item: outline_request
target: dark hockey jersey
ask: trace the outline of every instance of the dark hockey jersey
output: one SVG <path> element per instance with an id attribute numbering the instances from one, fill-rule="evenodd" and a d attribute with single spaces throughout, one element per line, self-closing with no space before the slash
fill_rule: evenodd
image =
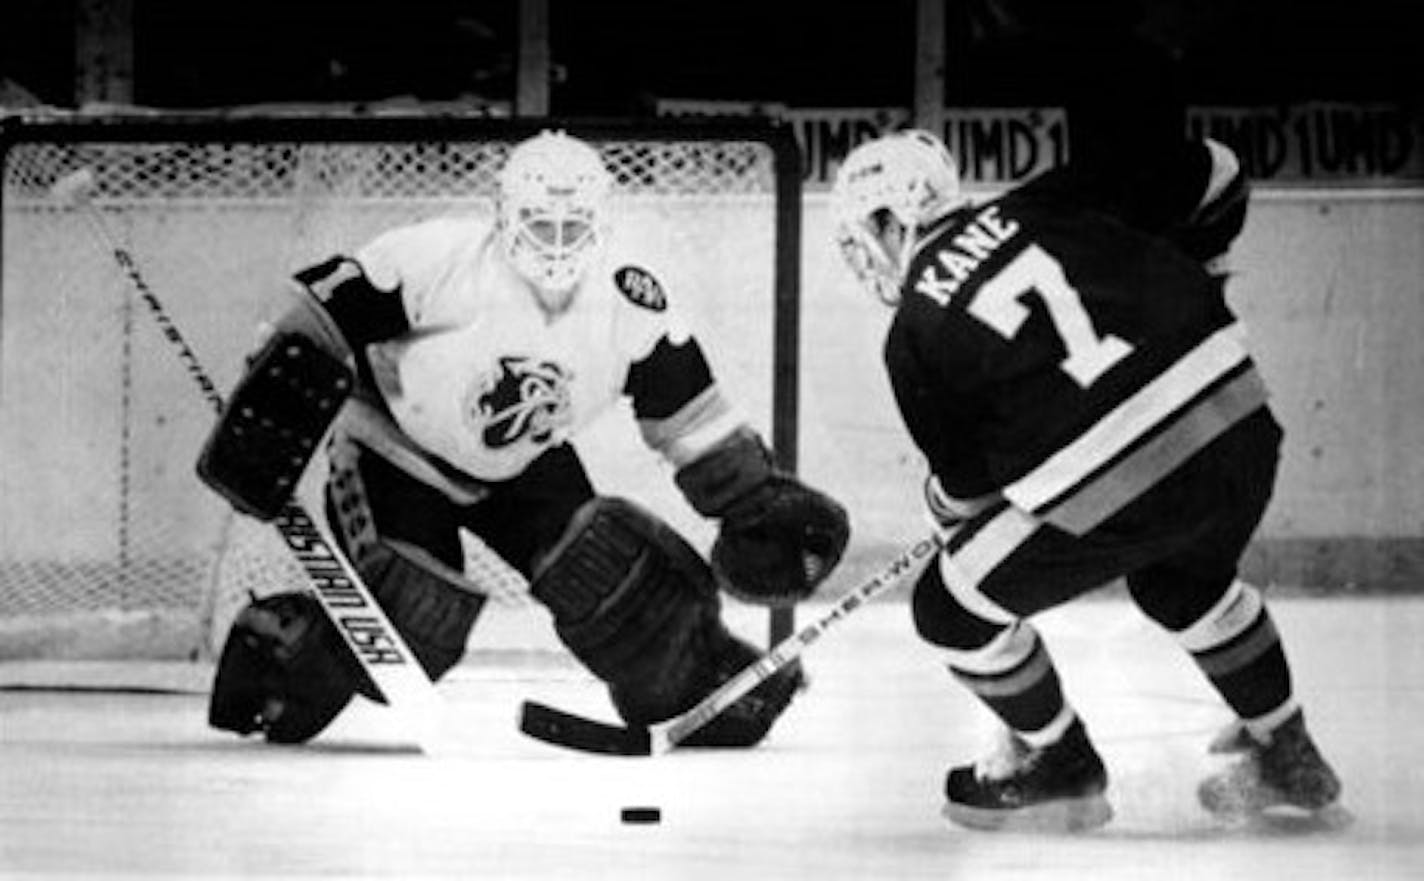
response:
<path id="1" fill-rule="evenodd" d="M 883 353 L 902 417 L 946 492 L 960 499 L 1000 492 L 1015 506 L 1080 535 L 1102 521 L 1232 425 L 1266 404 L 1266 393 L 1223 295 L 1221 281 L 1204 265 L 1229 243 L 1244 219 L 1244 190 L 1238 174 L 1221 174 L 1219 150 L 1196 144 L 1161 169 L 1172 183 L 1155 189 L 1114 189 L 1068 168 L 1030 182 L 989 203 L 964 208 L 921 232 Z"/>

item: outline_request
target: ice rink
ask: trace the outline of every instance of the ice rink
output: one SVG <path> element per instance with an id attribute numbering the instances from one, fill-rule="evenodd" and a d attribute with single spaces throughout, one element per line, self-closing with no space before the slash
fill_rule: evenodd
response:
<path id="1" fill-rule="evenodd" d="M 206 667 L 167 670 L 188 682 L 189 693 L 64 692 L 13 687 L 0 691 L 0 876 L 283 877 L 729 879 L 1208 879 L 1400 879 L 1424 877 L 1424 684 L 1424 601 L 1411 598 L 1318 599 L 1269 592 L 1314 734 L 1341 774 L 1353 823 L 1338 829 L 1300 820 L 1238 829 L 1217 825 L 1194 803 L 1196 781 L 1213 766 L 1204 746 L 1227 716 L 1193 666 L 1162 632 L 1111 593 L 1054 611 L 1038 619 L 1067 685 L 1109 765 L 1116 819 L 1098 832 L 1074 836 L 1010 835 L 959 830 L 940 818 L 940 785 L 947 765 L 975 757 L 990 737 L 986 716 L 914 636 L 904 601 L 890 596 L 848 618 L 804 656 L 812 682 L 764 746 L 748 753 L 680 751 L 648 759 L 569 753 L 522 737 L 514 727 L 519 702 L 529 697 L 612 720 L 599 686 L 558 655 L 494 652 L 495 662 L 463 665 L 440 685 L 460 747 L 454 754 L 431 759 L 404 745 L 391 713 L 363 700 L 305 748 L 273 747 L 206 728 Z M 541 612 L 491 609 L 475 644 L 524 630 L 513 642 L 548 637 Z M 623 806 L 658 806 L 663 820 L 654 826 L 619 823 Z M 0 664 L 0 677 L 14 685 L 47 675 L 39 666 Z M 761 618 L 737 609 L 737 628 L 760 627 Z"/>

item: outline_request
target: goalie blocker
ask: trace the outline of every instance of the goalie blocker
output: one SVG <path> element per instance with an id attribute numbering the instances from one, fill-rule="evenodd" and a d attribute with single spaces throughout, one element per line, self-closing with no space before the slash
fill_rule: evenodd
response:
<path id="1" fill-rule="evenodd" d="M 354 374 L 348 366 L 305 335 L 289 331 L 276 331 L 250 360 L 248 371 L 235 390 L 200 454 L 196 470 L 200 478 L 242 512 L 263 520 L 272 520 L 290 498 L 323 437 L 352 391 Z"/>

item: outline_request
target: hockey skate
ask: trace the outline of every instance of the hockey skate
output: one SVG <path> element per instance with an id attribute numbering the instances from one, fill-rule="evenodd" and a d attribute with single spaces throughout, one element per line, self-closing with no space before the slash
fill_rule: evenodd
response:
<path id="1" fill-rule="evenodd" d="M 1233 755 L 1247 753 L 1255 746 L 1256 742 L 1243 723 L 1238 720 L 1233 720 L 1220 729 L 1210 742 L 1208 746 L 1208 753 L 1214 755 Z"/>
<path id="2" fill-rule="evenodd" d="M 1271 733 L 1269 742 L 1254 741 L 1231 766 L 1203 781 L 1198 790 L 1199 801 L 1210 812 L 1224 819 L 1242 820 L 1280 809 L 1323 815 L 1346 816 L 1336 804 L 1342 789 L 1338 777 L 1322 757 L 1306 729 L 1302 713 L 1298 711 Z"/>
<path id="3" fill-rule="evenodd" d="M 973 765 L 952 767 L 945 782 L 947 802 L 943 812 L 945 818 L 965 827 L 984 830 L 1076 832 L 1090 830 L 1106 824 L 1112 818 L 1112 809 L 1104 795 L 1108 774 L 1081 721 L 1076 719 L 1058 742 L 1037 750 L 1012 733 L 999 752 Z"/>

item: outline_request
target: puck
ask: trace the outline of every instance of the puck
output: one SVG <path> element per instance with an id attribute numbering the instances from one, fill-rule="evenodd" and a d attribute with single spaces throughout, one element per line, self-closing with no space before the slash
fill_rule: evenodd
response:
<path id="1" fill-rule="evenodd" d="M 623 807 L 620 812 L 620 818 L 623 823 L 632 824 L 655 824 L 661 822 L 661 810 L 656 807 L 639 806 L 635 807 Z"/>

